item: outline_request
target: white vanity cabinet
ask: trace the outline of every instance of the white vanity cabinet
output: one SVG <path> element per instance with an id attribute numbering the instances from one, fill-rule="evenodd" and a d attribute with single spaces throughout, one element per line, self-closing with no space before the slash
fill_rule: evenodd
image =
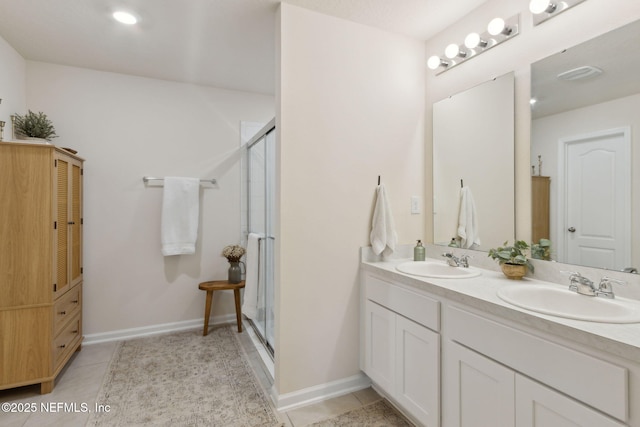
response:
<path id="1" fill-rule="evenodd" d="M 401 407 L 410 416 L 425 426 L 439 426 L 440 390 L 439 376 L 440 336 L 436 331 L 439 327 L 439 303 L 423 295 L 369 275 L 364 280 L 363 297 L 364 324 L 363 351 L 363 369 L 380 390 Z"/>
<path id="2" fill-rule="evenodd" d="M 513 311 L 496 301 L 495 292 L 503 283 L 493 277 L 470 279 L 461 286 L 460 282 L 430 281 L 411 278 L 384 267 L 367 267 L 362 270 L 361 305 L 362 309 L 361 366 L 379 391 L 411 417 L 418 425 L 450 427 L 557 427 L 570 426 L 593 427 L 640 427 L 640 364 L 632 348 L 607 351 L 613 341 L 596 335 L 583 336 L 575 341 L 551 332 L 559 325 L 520 311 Z M 636 333 L 637 328 L 611 329 L 619 335 Z M 607 340 L 597 348 L 591 345 L 600 340 Z"/>
<path id="3" fill-rule="evenodd" d="M 454 342 L 444 342 L 444 363 L 443 382 L 448 385 L 442 389 L 448 393 L 443 400 L 443 424 L 447 426 L 471 427 L 484 426 L 491 426 L 496 427 L 513 425 L 515 409 L 514 382 L 514 372 L 500 364 Z"/>
<path id="4" fill-rule="evenodd" d="M 444 311 L 447 341 L 443 343 L 443 427 L 468 427 L 482 425 L 528 427 L 555 427 L 570 426 L 593 427 L 623 427 L 628 415 L 628 372 L 626 368 L 535 336 L 457 306 L 447 305 Z"/>

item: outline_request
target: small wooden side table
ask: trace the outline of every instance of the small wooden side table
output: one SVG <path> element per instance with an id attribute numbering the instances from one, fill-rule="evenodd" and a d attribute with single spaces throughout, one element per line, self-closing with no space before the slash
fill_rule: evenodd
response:
<path id="1" fill-rule="evenodd" d="M 236 312 L 238 333 L 242 332 L 241 304 L 240 299 L 240 289 L 245 287 L 245 280 L 235 284 L 230 283 L 226 280 L 218 280 L 214 281 L 210 281 L 199 283 L 199 290 L 206 290 L 206 299 L 203 336 L 208 335 L 208 330 L 211 307 L 212 306 L 213 292 L 221 290 L 233 290 L 234 292 Z"/>

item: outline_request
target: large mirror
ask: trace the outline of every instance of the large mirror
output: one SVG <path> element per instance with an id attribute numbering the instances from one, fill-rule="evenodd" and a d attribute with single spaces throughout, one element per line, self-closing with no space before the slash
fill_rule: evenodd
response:
<path id="1" fill-rule="evenodd" d="M 434 103 L 433 108 L 433 199 L 434 243 L 487 251 L 491 248 L 499 246 L 507 239 L 513 240 L 515 231 L 514 168 L 514 74 L 510 73 Z"/>
<path id="2" fill-rule="evenodd" d="M 637 220 L 640 204 L 640 151 L 636 146 L 640 133 L 640 20 L 532 64 L 531 68 L 532 120 L 531 153 L 532 165 L 532 239 L 547 238 L 552 242 L 551 259 L 566 263 L 634 272 L 634 268 L 640 268 L 640 225 Z"/>

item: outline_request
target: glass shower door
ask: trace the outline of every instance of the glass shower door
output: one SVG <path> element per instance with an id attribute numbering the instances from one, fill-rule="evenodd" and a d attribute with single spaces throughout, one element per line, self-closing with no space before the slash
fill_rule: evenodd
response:
<path id="1" fill-rule="evenodd" d="M 273 226 L 274 220 L 275 196 L 274 188 L 275 176 L 275 128 L 269 131 L 249 147 L 247 152 L 248 172 L 248 229 L 250 233 L 256 233 L 262 235 L 259 244 L 258 302 L 257 316 L 252 321 L 254 326 L 265 346 L 273 357 L 274 351 L 274 256 L 275 242 Z"/>

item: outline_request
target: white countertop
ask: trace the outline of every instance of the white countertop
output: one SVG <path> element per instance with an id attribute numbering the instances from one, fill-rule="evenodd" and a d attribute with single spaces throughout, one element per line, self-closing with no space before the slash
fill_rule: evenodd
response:
<path id="1" fill-rule="evenodd" d="M 514 306 L 500 299 L 496 293 L 498 289 L 507 286 L 517 286 L 521 283 L 542 284 L 557 286 L 561 285 L 525 277 L 522 281 L 509 280 L 500 272 L 475 267 L 482 271 L 482 276 L 466 279 L 444 279 L 420 277 L 399 272 L 395 266 L 412 259 L 406 258 L 374 262 L 363 260 L 361 264 L 362 269 L 376 274 L 380 277 L 422 290 L 474 308 L 532 328 L 628 359 L 636 363 L 640 363 L 640 323 L 628 324 L 613 324 L 567 319 L 538 313 Z M 440 259 L 426 258 L 435 262 L 444 262 Z"/>

